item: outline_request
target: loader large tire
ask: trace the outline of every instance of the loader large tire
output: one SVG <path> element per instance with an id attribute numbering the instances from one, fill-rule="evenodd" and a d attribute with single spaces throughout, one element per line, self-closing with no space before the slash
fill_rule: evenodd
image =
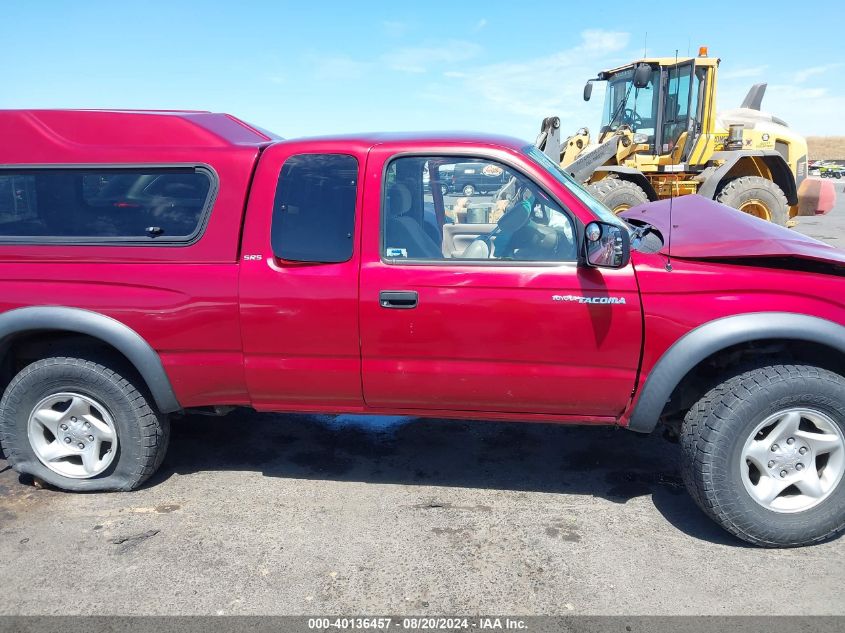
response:
<path id="1" fill-rule="evenodd" d="M 721 203 L 781 226 L 786 226 L 788 218 L 788 205 L 786 197 L 780 187 L 770 180 L 757 176 L 745 176 L 731 180 L 721 188 L 715 199 Z"/>
<path id="2" fill-rule="evenodd" d="M 608 177 L 586 187 L 592 195 L 616 214 L 620 213 L 630 208 L 649 201 L 648 197 L 644 190 L 633 182 L 616 178 Z"/>

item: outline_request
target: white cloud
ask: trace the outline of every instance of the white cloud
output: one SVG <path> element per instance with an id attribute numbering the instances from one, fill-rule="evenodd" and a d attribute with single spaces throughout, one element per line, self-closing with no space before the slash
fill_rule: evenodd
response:
<path id="1" fill-rule="evenodd" d="M 392 20 L 386 20 L 381 23 L 382 29 L 387 36 L 395 38 L 401 37 L 406 34 L 409 29 L 409 25 L 404 22 Z"/>
<path id="2" fill-rule="evenodd" d="M 793 76 L 793 81 L 796 83 L 803 83 L 813 76 L 822 75 L 843 66 L 843 63 L 834 63 L 832 64 L 828 64 L 809 67 L 797 72 Z"/>
<path id="3" fill-rule="evenodd" d="M 485 28 L 488 24 L 488 22 L 486 18 L 481 18 L 476 24 L 473 29 L 474 32 L 478 32 Z"/>
<path id="4" fill-rule="evenodd" d="M 463 78 L 461 94 L 471 95 L 474 104 L 486 110 L 499 121 L 504 116 L 522 119 L 525 129 L 537 128 L 542 118 L 554 114 L 579 126 L 588 122 L 575 120 L 589 110 L 597 118 L 596 97 L 586 109 L 581 94 L 584 82 L 599 70 L 613 65 L 612 56 L 628 47 L 630 36 L 624 32 L 597 30 L 582 31 L 580 41 L 573 47 L 545 56 L 526 60 L 491 64 L 467 68 L 454 69 L 449 76 Z M 437 88 L 429 85 L 425 94 L 430 98 L 437 93 Z M 441 86 L 440 90 L 453 95 L 456 89 Z"/>
<path id="5" fill-rule="evenodd" d="M 761 66 L 748 67 L 744 67 L 733 69 L 724 70 L 720 72 L 719 77 L 724 80 L 729 80 L 756 77 L 762 75 L 765 70 L 768 69 L 768 65 L 759 65 Z"/>
<path id="6" fill-rule="evenodd" d="M 841 135 L 845 130 L 842 121 L 841 113 L 845 110 L 845 95 L 832 93 L 828 87 L 808 87 L 792 84 L 770 84 L 763 100 L 762 109 L 786 121 L 791 129 L 804 136 L 817 135 Z M 745 89 L 737 86 L 719 92 L 719 102 L 720 110 L 738 107 L 745 94 Z"/>
<path id="7" fill-rule="evenodd" d="M 358 61 L 343 55 L 336 55 L 334 56 L 312 56 L 306 59 L 306 63 L 312 66 L 314 75 L 318 79 L 327 81 L 332 80 L 344 80 L 357 79 L 361 77 L 369 70 L 371 65 L 367 62 Z"/>
<path id="8" fill-rule="evenodd" d="M 384 55 L 381 60 L 393 70 L 409 73 L 424 73 L 433 67 L 437 69 L 472 59 L 479 55 L 482 50 L 480 46 L 474 43 L 461 40 L 448 40 L 437 46 L 406 47 L 394 50 Z"/>
<path id="9" fill-rule="evenodd" d="M 842 134 L 843 128 L 841 113 L 845 110 L 845 95 L 833 92 L 842 83 L 832 76 L 840 69 L 845 67 L 845 63 L 838 62 L 807 67 L 796 71 L 776 74 L 767 66 L 741 68 L 720 73 L 720 79 L 729 80 L 718 88 L 719 110 L 738 108 L 746 94 L 751 82 L 730 82 L 730 80 L 757 77 L 765 81 L 771 74 L 776 83 L 769 83 L 761 108 L 784 120 L 798 133 L 804 135 L 831 135 Z"/>
<path id="10" fill-rule="evenodd" d="M 581 32 L 581 42 L 573 51 L 577 51 L 589 54 L 594 53 L 602 54 L 617 51 L 627 46 L 630 39 L 630 34 L 626 32 L 610 31 L 599 29 L 589 29 Z"/>

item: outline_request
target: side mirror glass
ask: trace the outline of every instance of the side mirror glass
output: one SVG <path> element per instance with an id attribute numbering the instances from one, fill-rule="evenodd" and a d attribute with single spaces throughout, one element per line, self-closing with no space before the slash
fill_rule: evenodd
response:
<path id="1" fill-rule="evenodd" d="M 634 71 L 633 81 L 635 88 L 640 89 L 646 88 L 651 80 L 652 70 L 648 64 L 639 64 Z"/>
<path id="2" fill-rule="evenodd" d="M 584 101 L 589 101 L 591 97 L 593 86 L 592 81 L 588 81 L 584 86 L 583 97 Z"/>
<path id="3" fill-rule="evenodd" d="M 615 224 L 594 221 L 587 225 L 585 231 L 585 256 L 588 265 L 593 267 L 620 268 L 627 266 L 630 259 L 630 238 L 628 232 L 622 227 Z"/>

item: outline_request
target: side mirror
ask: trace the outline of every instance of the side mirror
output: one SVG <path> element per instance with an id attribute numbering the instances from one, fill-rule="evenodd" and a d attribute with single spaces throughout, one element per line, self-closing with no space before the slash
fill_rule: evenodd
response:
<path id="1" fill-rule="evenodd" d="M 587 264 L 592 267 L 619 268 L 625 267 L 630 261 L 630 238 L 628 232 L 622 227 L 615 224 L 593 221 L 586 226 L 585 233 L 585 253 Z"/>
<path id="2" fill-rule="evenodd" d="M 652 70 L 648 64 L 640 64 L 635 69 L 633 79 L 634 88 L 641 89 L 646 88 L 651 80 Z"/>
<path id="3" fill-rule="evenodd" d="M 585 84 L 583 93 L 583 97 L 584 101 L 589 101 L 591 97 L 593 86 L 592 79 Z"/>

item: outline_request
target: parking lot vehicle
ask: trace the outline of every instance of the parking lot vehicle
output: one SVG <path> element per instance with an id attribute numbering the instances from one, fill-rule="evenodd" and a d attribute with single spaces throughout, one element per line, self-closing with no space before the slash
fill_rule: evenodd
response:
<path id="1" fill-rule="evenodd" d="M 837 164 L 830 164 L 826 165 L 823 165 L 818 168 L 819 174 L 822 178 L 831 178 L 840 179 L 845 173 L 845 168 Z"/>
<path id="2" fill-rule="evenodd" d="M 460 163 L 455 165 L 448 175 L 446 181 L 449 192 L 461 193 L 465 196 L 470 196 L 480 193 L 489 193 L 500 190 L 506 183 L 505 171 L 490 163 Z"/>
<path id="3" fill-rule="evenodd" d="M 680 439 L 685 483 L 702 510 L 739 538 L 764 546 L 797 546 L 828 539 L 845 529 L 845 296 L 843 289 L 844 252 L 697 196 L 650 203 L 615 216 L 533 145 L 500 136 L 388 135 L 281 140 L 227 115 L 196 112 L 4 111 L 0 115 L 0 338 L 0 443 L 10 466 L 69 491 L 130 490 L 141 485 L 161 464 L 168 442 L 171 416 L 185 412 L 225 413 L 235 406 L 265 411 L 337 412 L 614 425 L 649 434 L 659 425 Z M 502 170 L 512 193 L 498 222 L 470 222 L 471 215 L 449 217 L 438 180 L 445 164 L 481 163 Z"/>

